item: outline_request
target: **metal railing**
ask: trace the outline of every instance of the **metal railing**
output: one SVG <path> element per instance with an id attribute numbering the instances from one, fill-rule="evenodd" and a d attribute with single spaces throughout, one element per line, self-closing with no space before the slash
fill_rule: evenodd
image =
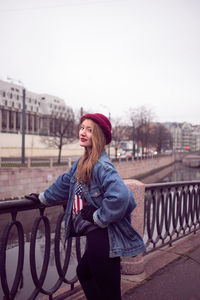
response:
<path id="1" fill-rule="evenodd" d="M 58 158 L 56 157 L 26 157 L 23 164 L 22 165 L 21 158 L 17 157 L 10 158 L 0 157 L 0 167 L 4 168 L 17 167 L 28 167 L 28 168 L 32 167 L 41 166 L 46 167 L 44 166 L 50 167 L 62 165 L 66 165 L 71 166 L 71 165 L 75 160 L 79 158 L 79 156 L 75 156 L 69 157 L 70 156 L 65 157 L 63 156 L 60 163 L 57 162 Z M 132 161 L 136 160 L 140 161 L 142 160 L 159 158 L 169 156 L 169 154 L 159 154 L 157 155 L 143 155 L 136 157 L 138 156 L 132 157 L 134 156 L 128 157 L 119 157 L 111 156 L 110 158 L 114 163 L 121 162 Z"/>
<path id="2" fill-rule="evenodd" d="M 63 165 L 68 165 L 66 166 L 71 167 L 71 165 L 75 159 L 74 157 L 62 157 L 61 161 L 62 162 L 58 163 L 58 159 L 55 157 L 49 157 L 34 158 L 28 157 L 24 159 L 24 163 L 21 162 L 20 158 L 1 158 L 0 156 L 0 167 L 4 168 L 17 167 L 24 167 L 28 168 L 41 166 L 44 167 L 51 167 Z"/>
<path id="3" fill-rule="evenodd" d="M 57 300 L 69 297 L 72 293 L 76 293 L 80 286 L 74 284 L 77 282 L 76 272 L 73 266 L 76 266 L 85 248 L 85 240 L 81 238 L 71 238 L 67 240 L 66 248 L 63 244 L 64 236 L 64 215 L 65 207 L 64 202 L 57 203 L 57 205 L 49 208 L 32 202 L 32 200 L 22 199 L 20 200 L 4 201 L 0 203 L 0 231 L 1 235 L 0 246 L 0 274 L 2 290 L 2 298 L 7 300 L 20 299 L 28 300 L 39 299 L 46 295 L 51 299 Z M 183 237 L 200 229 L 200 182 L 196 181 L 188 182 L 153 184 L 146 185 L 145 193 L 144 228 L 144 239 L 147 249 L 146 254 L 167 245 L 171 246 L 173 242 Z M 54 281 L 47 284 L 47 276 L 50 272 L 49 268 L 52 263 L 53 256 L 54 266 L 53 274 L 55 278 Z M 26 286 L 25 279 L 32 282 L 32 288 Z M 55 296 L 55 292 L 59 290 L 64 289 L 59 296 Z M 17 253 L 15 252 L 8 255 L 13 248 L 17 248 Z M 37 247 L 43 253 L 42 258 L 38 253 Z M 21 292 L 26 288 L 25 296 Z M 28 263 L 30 270 L 26 271 Z M 28 273 L 31 278 L 26 278 Z M 15 265 L 11 261 L 15 260 Z M 46 285 L 51 285 L 47 289 Z M 15 234 L 12 232 L 15 228 Z M 9 278 L 12 274 L 12 280 Z"/>
<path id="4" fill-rule="evenodd" d="M 50 217 L 52 213 L 46 213 L 49 208 L 42 205 L 37 205 L 30 200 L 24 199 L 18 200 L 0 202 L 0 216 L 5 215 L 7 220 L 10 214 L 11 220 L 3 225 L 1 224 L 0 257 L 0 275 L 3 294 L 0 298 L 8 300 L 15 299 L 28 299 L 26 300 L 38 299 L 44 295 L 48 295 L 50 299 L 62 299 L 76 292 L 81 288 L 73 286 L 78 281 L 75 270 L 70 276 L 67 272 L 70 267 L 70 260 L 72 255 L 74 258 L 73 265 L 81 259 L 81 253 L 84 248 L 84 242 L 81 244 L 81 238 L 69 238 L 64 247 L 64 219 L 64 212 L 65 208 L 62 202 L 58 204 L 61 210 L 56 218 L 55 225 L 55 229 L 51 228 L 52 226 Z M 25 245 L 28 239 L 29 246 L 29 264 L 31 277 L 30 279 L 33 283 L 33 289 L 26 288 L 26 295 L 20 296 L 20 290 L 24 288 L 24 268 L 27 267 L 24 263 L 25 259 Z M 48 266 L 53 263 L 50 259 L 50 254 L 55 258 L 55 273 L 57 273 L 55 283 L 48 289 L 45 288 L 45 281 L 48 271 Z M 30 239 L 26 237 L 25 226 L 30 226 L 26 219 L 27 211 L 31 212 L 29 219 L 33 215 L 35 210 L 37 210 L 37 215 L 31 225 Z M 11 265 L 13 281 L 9 283 L 9 272 L 7 265 L 9 260 L 16 260 L 16 269 Z M 40 260 L 39 266 L 37 261 L 38 257 L 37 248 L 42 239 L 42 247 L 43 256 Z M 18 250 L 18 254 L 7 258 L 7 253 L 14 245 Z M 65 288 L 61 295 L 53 298 L 51 297 L 60 287 L 64 282 Z M 13 237 L 13 228 L 15 228 L 15 237 Z M 55 206 L 50 208 L 54 210 Z M 23 212 L 23 216 L 19 215 Z M 30 273 L 27 270 L 25 273 Z"/>
<path id="5" fill-rule="evenodd" d="M 144 239 L 147 249 L 146 254 L 167 245 L 171 246 L 173 242 L 191 233 L 196 233 L 196 231 L 200 229 L 200 181 L 192 181 L 190 182 L 180 182 L 156 184 L 147 184 L 145 191 L 145 201 L 144 224 Z"/>

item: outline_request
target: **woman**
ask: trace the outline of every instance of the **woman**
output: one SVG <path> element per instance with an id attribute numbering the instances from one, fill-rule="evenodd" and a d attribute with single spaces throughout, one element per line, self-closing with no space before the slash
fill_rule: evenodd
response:
<path id="1" fill-rule="evenodd" d="M 111 123 L 107 117 L 98 113 L 94 114 L 86 114 L 81 117 L 81 123 L 79 135 L 80 141 L 80 146 L 84 148 L 84 154 L 79 160 L 75 162 L 70 170 L 57 178 L 55 182 L 42 193 L 39 196 L 40 201 L 46 205 L 51 205 L 54 201 L 68 199 L 67 203 L 65 223 L 66 225 L 66 236 L 84 234 L 87 239 L 87 248 L 77 268 L 77 275 L 86 296 L 88 300 L 121 300 L 120 281 L 120 257 L 131 257 L 145 251 L 145 246 L 141 238 L 131 225 L 131 213 L 136 205 L 132 193 L 126 186 L 114 167 L 111 163 L 104 147 L 111 142 L 112 138 L 111 129 L 112 131 Z M 35 194 L 32 194 L 29 198 L 33 199 Z"/>

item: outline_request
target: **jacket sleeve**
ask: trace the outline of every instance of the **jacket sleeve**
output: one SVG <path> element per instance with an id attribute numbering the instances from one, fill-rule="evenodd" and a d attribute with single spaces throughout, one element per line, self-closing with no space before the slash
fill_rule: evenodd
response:
<path id="1" fill-rule="evenodd" d="M 112 169 L 111 167 L 104 171 L 100 170 L 100 172 L 97 172 L 98 176 L 97 180 L 100 187 L 103 192 L 103 199 L 100 207 L 96 211 L 93 216 L 95 222 L 98 226 L 103 228 L 108 226 L 109 224 L 117 222 L 121 220 L 125 215 L 130 214 L 132 210 L 137 206 L 134 200 L 132 192 L 128 188 L 114 167 Z M 104 166 L 100 167 L 101 168 Z"/>
<path id="2" fill-rule="evenodd" d="M 71 166 L 73 167 L 67 172 L 61 175 L 42 193 L 39 196 L 40 201 L 45 205 L 49 206 L 53 205 L 56 201 L 67 200 L 68 200 L 69 194 L 70 184 L 70 180 L 75 170 L 75 166 Z"/>

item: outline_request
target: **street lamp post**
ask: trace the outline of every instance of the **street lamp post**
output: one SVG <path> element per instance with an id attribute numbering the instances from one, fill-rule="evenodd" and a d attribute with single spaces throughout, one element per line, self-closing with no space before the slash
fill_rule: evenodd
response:
<path id="1" fill-rule="evenodd" d="M 23 87 L 23 96 L 22 111 L 22 141 L 21 162 L 23 165 L 25 162 L 25 134 L 26 118 L 26 114 L 25 101 L 26 95 L 26 91 Z"/>

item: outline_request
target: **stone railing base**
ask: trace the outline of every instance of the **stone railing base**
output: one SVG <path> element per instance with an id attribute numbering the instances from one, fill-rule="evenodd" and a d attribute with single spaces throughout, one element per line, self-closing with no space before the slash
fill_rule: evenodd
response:
<path id="1" fill-rule="evenodd" d="M 144 272 L 144 261 L 143 254 L 141 254 L 135 257 L 126 258 L 122 258 L 121 265 L 121 273 L 124 275 L 136 275 L 140 274 Z"/>

